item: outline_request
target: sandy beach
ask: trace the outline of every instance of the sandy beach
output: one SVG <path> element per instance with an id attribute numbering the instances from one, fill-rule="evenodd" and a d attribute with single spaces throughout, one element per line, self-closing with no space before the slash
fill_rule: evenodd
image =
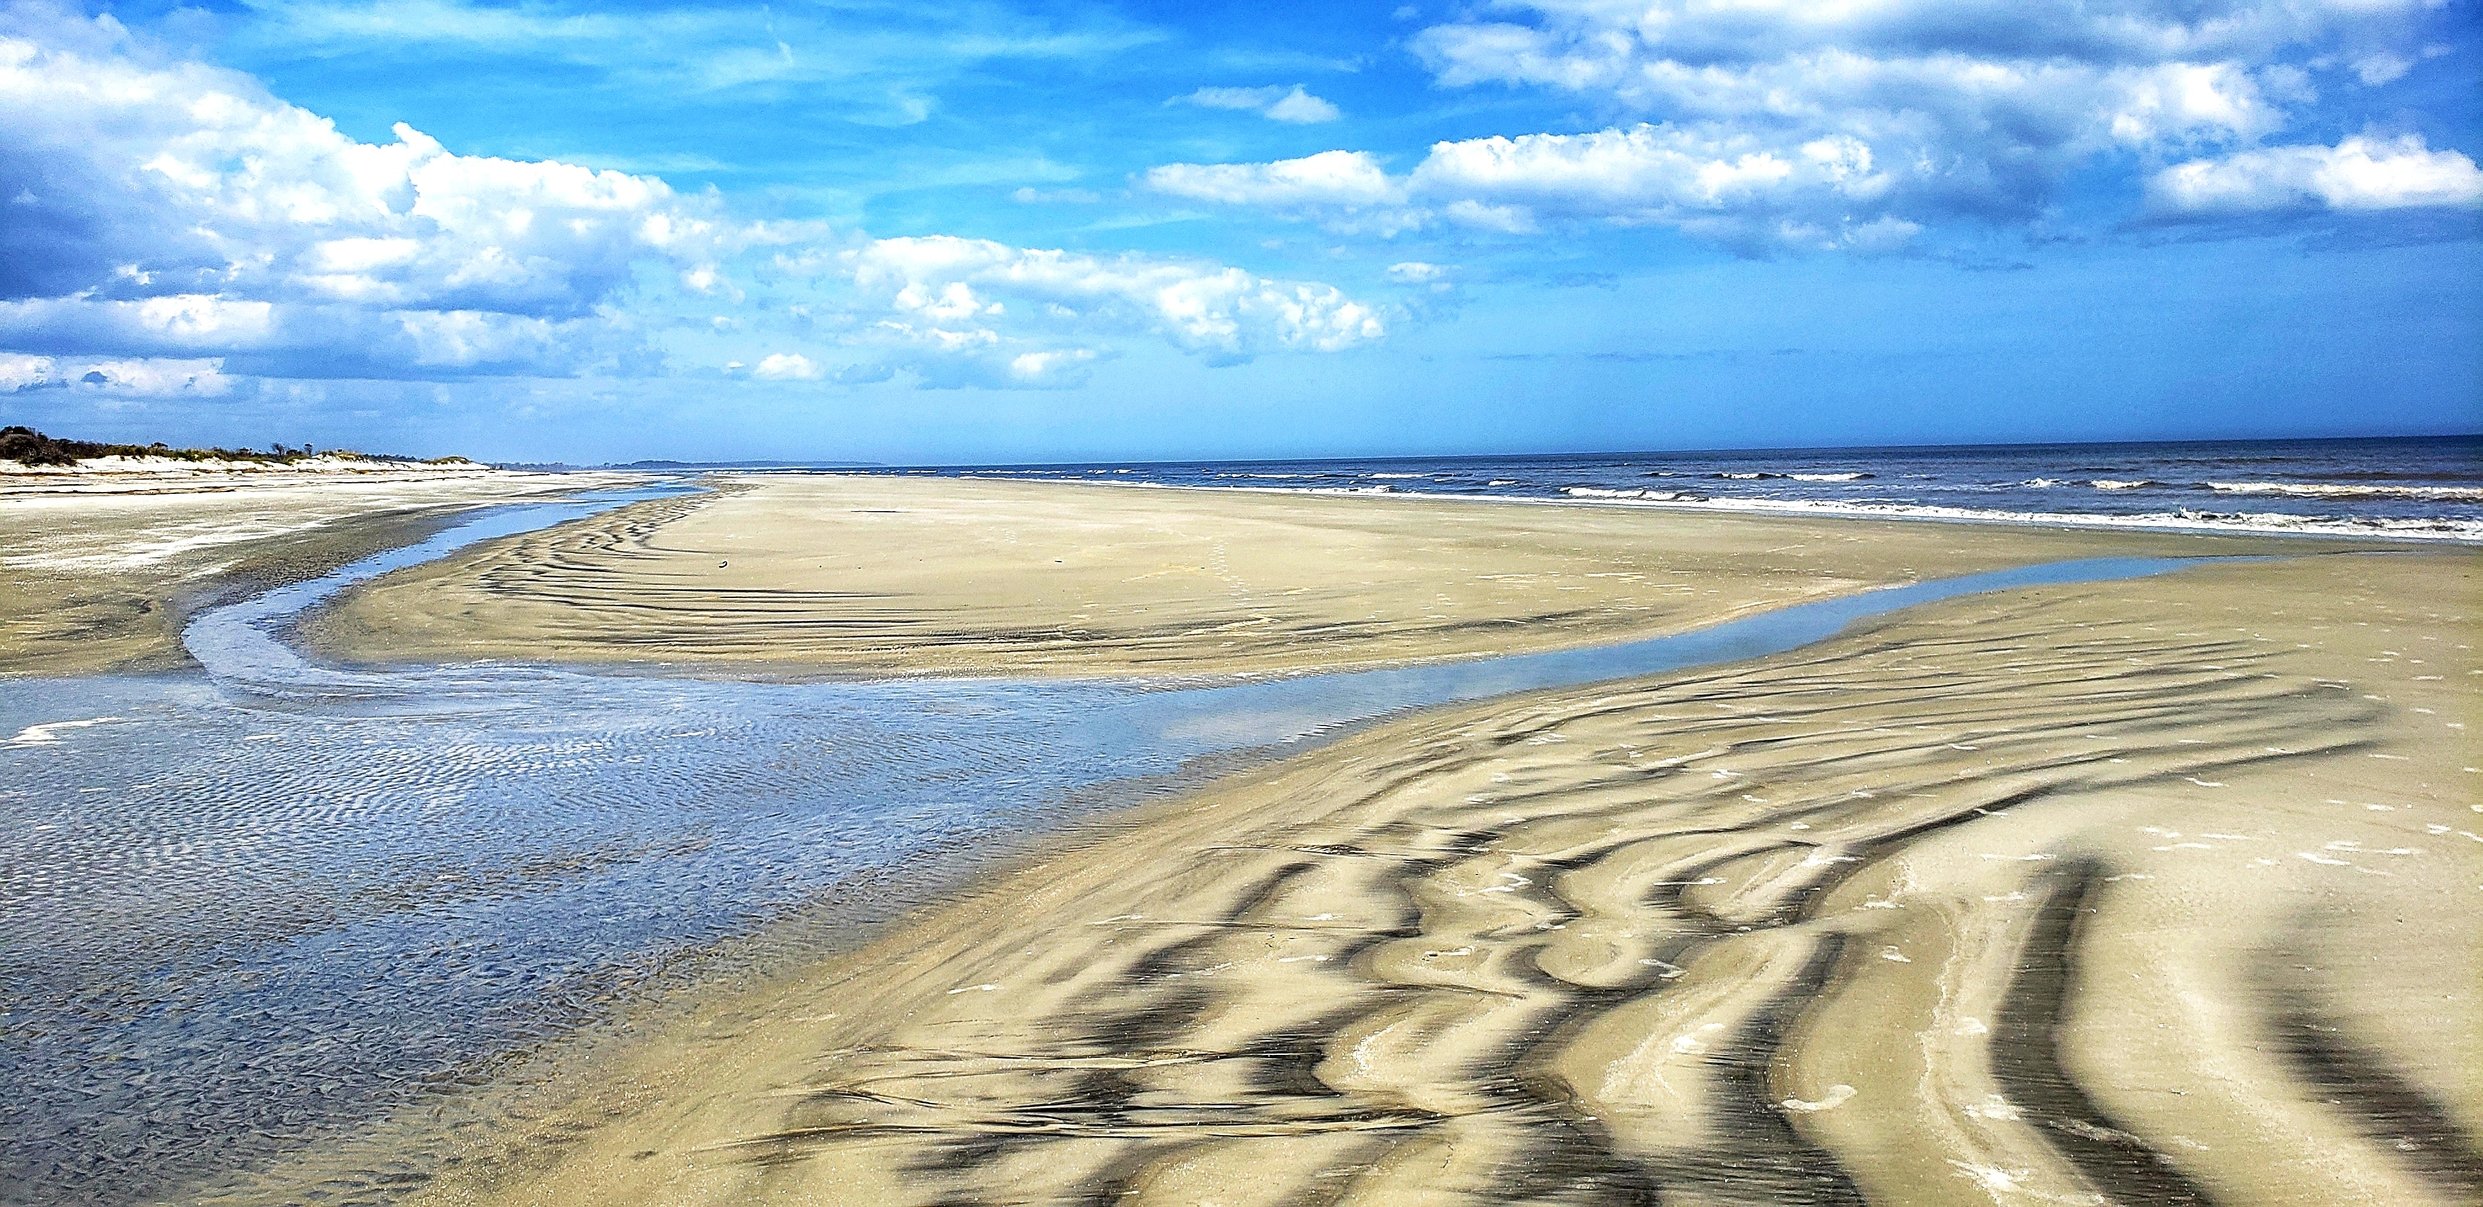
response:
<path id="1" fill-rule="evenodd" d="M 321 573 L 377 550 L 405 544 L 460 512 L 484 505 L 587 488 L 618 477 L 513 473 L 479 467 L 307 468 L 138 463 L 85 472 L 9 469 L 0 479 L 0 675 L 152 670 L 184 665 L 177 638 L 182 619 L 197 607 Z"/>
<path id="2" fill-rule="evenodd" d="M 716 0 L 0 0 L 0 1207 L 2483 1207 L 2483 0 L 1153 2 L 729 3 Z"/>
<path id="3" fill-rule="evenodd" d="M 836 481 L 737 485 L 711 504 L 666 503 L 508 543 L 365 594 L 326 631 L 374 653 L 392 593 L 457 593 L 403 648 L 628 657 L 663 639 L 702 659 L 870 668 L 902 655 L 952 669 L 1275 669 L 1544 644 L 1690 624 L 1790 597 L 2025 560 L 2141 550 L 2281 554 L 2136 581 L 2015 591 L 1924 607 L 1778 658 L 1422 713 L 1070 834 L 858 949 L 724 990 L 503 1097 L 399 1119 L 277 1172 L 275 1187 L 385 1185 L 427 1203 L 2025 1203 L 2450 1204 L 2483 1197 L 2483 942 L 2469 925 L 2483 881 L 2483 772 L 2476 747 L 2480 557 L 2470 549 L 2398 553 L 1985 527 L 1756 521 L 1601 511 L 970 484 Z M 1339 568 L 1235 573 L 1235 605 L 1158 586 L 1152 622 L 1090 614 L 1124 564 L 1040 587 L 1014 572 L 1071 552 L 1062 517 L 1085 520 L 1084 545 L 1206 582 L 1197 554 L 1256 569 L 1339 546 L 1401 590 L 1362 606 L 1366 621 L 1416 594 L 1459 623 L 1316 637 L 1352 596 Z M 938 631 L 786 619 L 701 640 L 692 629 L 779 568 L 749 554 L 764 515 L 807 533 L 788 590 L 837 582 L 901 616 L 940 601 Z M 1019 524 L 979 545 L 838 534 L 802 508 L 928 511 L 928 529 L 1003 513 Z M 591 583 L 644 614 L 622 641 L 588 646 L 595 622 L 528 594 L 536 583 Z M 1573 593 L 1571 629 L 1518 606 L 1618 555 L 1643 582 Z M 732 591 L 682 584 L 731 538 Z M 1209 620 L 1297 601 L 1248 640 Z M 1494 592 L 1497 573 L 1534 574 L 1530 592 Z M 973 572 L 998 547 L 1022 562 Z"/>
<path id="4" fill-rule="evenodd" d="M 2260 540 L 2004 526 L 1696 515 L 1628 506 L 1542 505 L 1232 491 L 1155 490 L 984 480 L 782 475 L 708 478 L 714 493 L 642 504 L 582 523 L 501 542 L 388 579 L 315 616 L 305 630 L 327 652 L 359 661 L 532 658 L 865 675 L 1084 676 L 1325 670 L 1597 644 L 1694 627 L 1804 599 L 2034 562 L 2104 555 L 2215 554 L 2270 548 Z"/>

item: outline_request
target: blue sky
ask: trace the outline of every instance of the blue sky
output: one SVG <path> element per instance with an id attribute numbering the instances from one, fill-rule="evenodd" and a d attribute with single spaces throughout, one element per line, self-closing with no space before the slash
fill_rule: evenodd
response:
<path id="1" fill-rule="evenodd" d="M 1492 0 L 1462 4 L 490 4 L 461 0 L 295 0 L 71 8 L 41 2 L 0 14 L 0 420 L 93 437 L 356 446 L 513 459 L 786 458 L 946 461 L 1460 452 L 2477 431 L 2483 424 L 2483 26 L 2473 4 L 2419 0 L 2105 0 L 2053 7 L 1980 0 Z"/>

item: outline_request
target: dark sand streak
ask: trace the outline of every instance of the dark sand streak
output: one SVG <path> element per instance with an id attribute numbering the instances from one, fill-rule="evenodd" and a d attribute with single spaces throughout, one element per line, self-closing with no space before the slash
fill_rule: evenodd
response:
<path id="1" fill-rule="evenodd" d="M 2047 1139 L 2098 1191 L 2134 1207 L 2174 1207 L 2215 1203 L 2205 1190 L 2187 1178 L 2169 1158 L 2127 1130 L 2081 1089 L 2060 1055 L 2059 1040 L 2078 987 L 2077 949 L 2081 924 L 2094 914 L 2106 887 L 2104 866 L 2099 860 L 2083 859 L 2061 866 L 2018 957 L 2019 971 L 1994 1026 L 1993 1071 L 2012 1099 L 2048 1132 Z"/>
<path id="2" fill-rule="evenodd" d="M 2355 1044 L 2344 1029 L 2319 1009 L 2315 988 L 2294 969 L 2302 962 L 2299 957 L 2272 947 L 2256 962 L 2268 1019 L 2294 1072 L 2319 1089 L 2351 1124 L 2371 1139 L 2378 1150 L 2395 1155 L 2446 1194 L 2468 1204 L 2483 1204 L 2483 1148 L 2459 1126 L 2443 1106 L 2392 1068 L 2388 1057 Z"/>

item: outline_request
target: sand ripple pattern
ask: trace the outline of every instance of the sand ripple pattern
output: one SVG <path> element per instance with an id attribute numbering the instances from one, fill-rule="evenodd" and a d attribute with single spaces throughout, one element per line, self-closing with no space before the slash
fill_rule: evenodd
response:
<path id="1" fill-rule="evenodd" d="M 1108 683 L 906 682 L 759 684 L 607 676 L 508 663 L 347 671 L 310 663 L 284 641 L 284 623 L 337 588 L 476 540 L 575 516 L 576 505 L 518 508 L 328 576 L 204 614 L 190 627 L 191 651 L 214 678 L 24 680 L 1 701 L 0 840 L 0 975 L 13 989 L 0 1016 L 0 1056 L 13 1092 L 0 1100 L 0 1183 L 29 1202 L 134 1200 L 295 1149 L 420 1095 L 481 1082 L 493 1059 L 565 1033 L 677 963 L 802 907 L 829 907 L 857 921 L 902 913 L 930 887 L 918 869 L 946 853 L 1005 847 L 1081 811 L 1126 802 L 1200 758 L 1278 747 L 1407 708 L 1799 646 L 1872 612 L 2028 578 L 2161 573 L 2176 562 L 2067 563 L 1825 601 L 1693 634 L 1591 650 L 1181 690 Z"/>
<path id="2" fill-rule="evenodd" d="M 2473 1111 L 2403 1044 L 2340 1014 L 2319 926 L 2260 927 L 2258 959 L 2207 998 L 2277 1001 L 2252 1024 L 2286 1069 L 2223 1134 L 2167 1124 L 2094 1066 L 2182 1063 L 2144 1048 L 2083 1054 L 2050 1038 L 2098 999 L 2078 992 L 2087 930 L 2173 861 L 2241 832 L 2131 837 L 2194 810 L 2186 796 L 2377 742 L 2381 703 L 2262 667 L 2264 647 L 2126 630 L 2084 632 L 2053 658 L 2043 626 L 1890 633 L 1857 663 L 1851 651 L 1398 723 L 1366 742 L 1347 727 L 1419 708 L 1795 650 L 1872 616 L 1966 592 L 2163 573 L 2170 563 L 2102 562 L 2011 572 L 1815 603 L 1677 638 L 1481 661 L 1176 690 L 1097 682 L 730 683 L 588 674 L 514 664 L 334 671 L 301 660 L 282 626 L 329 587 L 314 583 L 201 617 L 192 651 L 215 678 L 16 680 L 0 705 L 0 1035 L 0 1202 L 207 1201 L 221 1177 L 285 1154 L 363 1151 L 334 1141 L 381 1112 L 491 1079 L 495 1060 L 565 1034 L 652 978 L 789 915 L 889 916 L 922 903 L 926 859 L 989 849 L 1147 791 L 1200 758 L 1334 737 L 1259 813 L 1203 819 L 1164 877 L 1109 867 L 1064 928 L 1057 909 L 1016 912 L 852 995 L 905 1024 L 820 1048 L 822 1072 L 784 1101 L 793 1113 L 701 1158 L 835 1201 L 1202 1201 L 1208 1187 L 1262 1187 L 1269 1201 L 1425 1184 L 1516 1200 L 1941 1201 L 1917 1188 L 2034 1187 L 2072 1202 L 2106 1182 L 2196 1197 L 2238 1159 L 2356 1194 L 2304 1201 L 2423 1202 L 2471 1190 Z M 2409 847 L 2324 835 L 2286 869 L 2418 883 Z M 391 1157 L 300 1195 L 239 1194 L 244 1201 L 392 1201 L 444 1166 Z M 1892 1140 L 1865 1125 L 1903 1114 L 1847 1108 L 1909 1094 L 1945 1105 L 1932 1141 Z M 2277 1121 L 2306 1135 L 2292 1164 L 2260 1161 L 2248 1139 Z M 335 577 L 330 586 L 454 546 L 454 536 Z M 1258 1167 L 1261 1143 L 1315 1158 Z M 2043 728 L 2023 725 L 2028 684 L 2041 689 Z"/>
<path id="3" fill-rule="evenodd" d="M 924 947 L 860 985 L 887 1028 L 847 1033 L 786 1096 L 779 1129 L 704 1150 L 714 1201 L 831 1196 L 887 1203 L 2448 1203 L 2483 1197 L 2472 1085 L 2336 1016 L 2312 972 L 2319 920 L 2288 912 L 2373 880 L 2293 857 L 2275 809 L 2253 834 L 2182 834 L 2219 796 L 2372 753 L 2387 710 L 2371 698 L 2281 672 L 2264 642 L 2179 638 L 2136 622 L 2076 630 L 2027 604 L 1973 626 L 1896 625 L 1834 651 L 1608 692 L 1577 692 L 1405 725 L 1147 833 L 1182 845 L 1145 883 L 1089 875 L 993 910 L 993 932 Z M 2231 913 L 2181 908 L 2185 860 L 2256 843 L 2272 878 Z M 2411 866 L 2346 842 L 2331 861 L 2377 877 Z M 2130 944 L 2187 916 L 2214 935 Z M 2294 892 L 2287 866 L 2332 877 Z M 2234 967 L 2231 939 L 2264 936 Z"/>

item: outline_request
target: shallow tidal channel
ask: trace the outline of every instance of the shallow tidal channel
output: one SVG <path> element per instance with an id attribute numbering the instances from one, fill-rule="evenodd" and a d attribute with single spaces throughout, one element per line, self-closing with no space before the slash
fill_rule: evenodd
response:
<path id="1" fill-rule="evenodd" d="M 1204 757 L 1282 750 L 1403 710 L 1775 654 L 1825 639 L 1864 619 L 1955 596 L 2034 585 L 2123 579 L 2178 570 L 2187 559 L 2096 559 L 1951 579 L 1795 606 L 1690 633 L 1597 648 L 1344 674 L 1212 683 L 947 681 L 742 682 L 510 663 L 358 669 L 321 665 L 288 642 L 303 611 L 360 582 L 485 541 L 653 497 L 634 491 L 497 509 L 430 540 L 198 616 L 183 638 L 202 671 L 165 676 L 0 681 L 0 758 L 0 1203 L 139 1202 L 267 1161 L 323 1135 L 486 1075 L 488 1063 L 589 1023 L 667 967 L 839 894 L 905 895 L 909 868 L 1131 800 Z"/>

